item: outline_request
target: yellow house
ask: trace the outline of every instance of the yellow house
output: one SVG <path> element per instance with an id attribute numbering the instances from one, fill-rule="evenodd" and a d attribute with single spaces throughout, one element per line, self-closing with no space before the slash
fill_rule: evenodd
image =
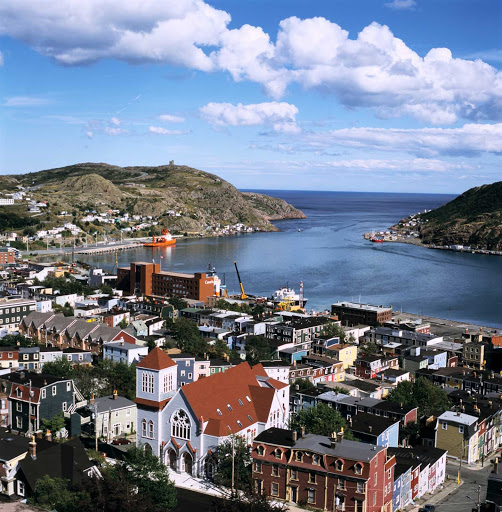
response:
<path id="1" fill-rule="evenodd" d="M 327 353 L 343 364 L 345 370 L 354 365 L 354 363 L 357 358 L 357 352 L 358 348 L 357 345 L 340 344 L 330 346 L 327 350 Z"/>
<path id="2" fill-rule="evenodd" d="M 446 411 L 438 417 L 436 426 L 435 441 L 435 447 L 448 451 L 448 456 L 458 459 L 468 463 L 477 462 L 479 453 L 478 444 L 479 431 L 477 423 L 480 418 L 463 413 L 452 411 Z"/>

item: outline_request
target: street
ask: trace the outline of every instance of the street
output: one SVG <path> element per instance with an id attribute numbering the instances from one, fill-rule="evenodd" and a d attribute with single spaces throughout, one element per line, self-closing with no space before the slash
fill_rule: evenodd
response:
<path id="1" fill-rule="evenodd" d="M 461 478 L 464 483 L 456 488 L 452 493 L 436 504 L 436 509 L 440 512 L 471 512 L 472 509 L 476 510 L 476 504 L 478 497 L 478 485 L 482 486 L 480 495 L 482 504 L 486 496 L 487 482 L 488 476 L 492 469 L 492 465 L 489 465 L 483 469 L 478 471 L 462 468 L 461 474 Z M 449 477 L 455 479 L 457 478 L 458 464 L 448 463 L 447 465 L 446 472 Z M 465 496 L 469 496 L 473 499 L 471 500 Z"/>

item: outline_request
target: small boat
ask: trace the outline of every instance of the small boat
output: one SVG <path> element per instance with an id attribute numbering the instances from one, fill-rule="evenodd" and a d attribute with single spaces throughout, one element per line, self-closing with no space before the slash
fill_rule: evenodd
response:
<path id="1" fill-rule="evenodd" d="M 151 242 L 143 243 L 144 247 L 161 247 L 170 246 L 176 244 L 176 241 L 166 229 L 162 229 L 162 236 L 158 237 L 153 236 Z"/>
<path id="2" fill-rule="evenodd" d="M 370 241 L 376 243 L 383 243 L 384 241 L 383 239 L 375 238 L 371 238 Z"/>
<path id="3" fill-rule="evenodd" d="M 302 229 L 300 228 L 298 228 L 298 232 L 302 232 Z"/>

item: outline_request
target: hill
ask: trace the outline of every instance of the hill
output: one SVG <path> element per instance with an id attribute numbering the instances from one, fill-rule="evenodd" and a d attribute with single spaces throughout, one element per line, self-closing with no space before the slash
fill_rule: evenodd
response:
<path id="1" fill-rule="evenodd" d="M 461 245 L 492 250 L 502 250 L 502 181 L 488 185 L 472 188 L 448 203 L 427 213 L 420 215 L 420 237 L 425 244 L 445 245 Z"/>
<path id="2" fill-rule="evenodd" d="M 277 230 L 270 221 L 288 218 L 305 218 L 304 214 L 283 200 L 255 193 L 242 193 L 228 182 L 213 174 L 189 167 L 171 164 L 157 167 L 122 167 L 101 163 L 82 163 L 74 165 L 19 175 L 2 176 L 0 182 L 4 192 L 13 192 L 22 188 L 31 199 L 38 202 L 47 201 L 49 206 L 38 217 L 40 230 L 57 223 L 59 216 L 65 212 L 86 232 L 101 231 L 100 224 L 78 223 L 82 216 L 118 210 L 121 216 L 127 213 L 132 220 L 136 216 L 151 217 L 151 222 L 159 222 L 152 231 L 158 232 L 162 226 L 174 233 L 196 232 L 213 232 L 226 226 L 238 224 L 264 231 Z M 26 203 L 16 202 L 16 207 L 1 207 L 0 212 L 30 219 L 36 217 L 27 213 Z M 108 230 L 118 228 L 114 223 Z"/>

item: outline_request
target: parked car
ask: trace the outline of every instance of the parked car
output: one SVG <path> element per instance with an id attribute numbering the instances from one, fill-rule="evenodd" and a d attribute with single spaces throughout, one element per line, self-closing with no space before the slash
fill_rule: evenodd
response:
<path id="1" fill-rule="evenodd" d="M 434 505 L 430 504 L 427 504 L 418 511 L 420 512 L 434 512 L 436 511 L 436 507 Z"/>
<path id="2" fill-rule="evenodd" d="M 117 445 L 126 445 L 131 443 L 131 441 L 126 438 L 117 438 L 119 439 L 114 439 L 112 442 L 112 444 Z"/>

